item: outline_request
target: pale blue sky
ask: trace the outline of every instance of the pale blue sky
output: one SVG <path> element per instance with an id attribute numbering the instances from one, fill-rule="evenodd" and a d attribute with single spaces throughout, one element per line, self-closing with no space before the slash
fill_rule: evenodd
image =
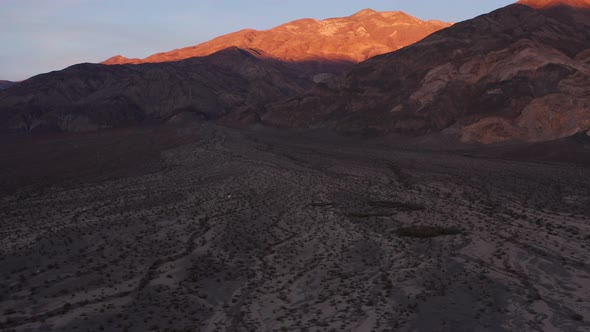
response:
<path id="1" fill-rule="evenodd" d="M 113 55 L 120 54 L 130 57 L 143 57 L 154 53 L 197 44 L 217 36 L 244 28 L 265 29 L 296 19 L 307 17 L 321 19 L 330 17 L 347 16 L 365 8 L 372 8 L 376 10 L 401 10 L 423 19 L 436 19 L 455 22 L 468 19 L 514 2 L 509 0 L 296 0 L 61 0 L 0 0 L 0 79 L 21 80 L 36 74 L 60 69 L 79 62 L 99 62 Z"/>

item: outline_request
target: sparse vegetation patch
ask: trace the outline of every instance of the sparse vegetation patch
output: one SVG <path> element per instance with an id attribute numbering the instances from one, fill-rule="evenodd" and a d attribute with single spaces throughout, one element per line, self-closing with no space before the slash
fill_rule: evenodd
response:
<path id="1" fill-rule="evenodd" d="M 396 232 L 397 235 L 401 237 L 424 238 L 431 238 L 435 237 L 444 236 L 457 235 L 462 233 L 462 231 L 455 227 L 426 226 L 413 226 L 409 227 L 399 228 Z"/>

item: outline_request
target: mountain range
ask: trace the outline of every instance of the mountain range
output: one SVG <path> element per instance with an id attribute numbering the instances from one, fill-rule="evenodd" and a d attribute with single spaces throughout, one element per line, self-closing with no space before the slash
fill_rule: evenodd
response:
<path id="1" fill-rule="evenodd" d="M 0 93 L 0 129 L 32 131 L 42 130 L 81 131 L 167 121 L 182 113 L 191 114 L 190 118 L 246 123 L 258 122 L 274 126 L 314 128 L 326 128 L 344 133 L 380 135 L 394 133 L 414 135 L 442 132 L 466 142 L 493 143 L 513 140 L 544 141 L 567 137 L 590 129 L 590 15 L 588 0 L 525 0 L 455 25 L 434 21 L 422 21 L 400 12 L 379 12 L 364 10 L 349 17 L 319 21 L 310 19 L 299 20 L 265 31 L 244 30 L 195 46 L 157 54 L 142 60 L 114 57 L 101 64 L 81 64 L 56 72 L 37 76 Z"/>
<path id="2" fill-rule="evenodd" d="M 290 62 L 323 61 L 349 63 L 358 63 L 376 55 L 392 52 L 416 42 L 434 32 L 447 27 L 452 24 L 435 20 L 424 21 L 399 11 L 387 12 L 377 12 L 368 8 L 348 17 L 332 18 L 323 20 L 307 19 L 296 20 L 265 31 L 247 29 L 219 37 L 198 45 L 152 55 L 144 59 L 129 59 L 119 55 L 106 60 L 102 64 L 153 63 L 175 61 L 209 55 L 229 47 L 237 47 L 245 49 L 257 49 L 275 58 Z"/>
<path id="3" fill-rule="evenodd" d="M 364 10 L 350 17 L 329 19 L 321 21 L 306 19 L 293 22 L 265 31 L 242 30 L 197 46 L 155 55 L 143 60 L 114 57 L 101 64 L 81 64 L 56 72 L 36 76 L 20 84 L 18 88 L 0 95 L 0 128 L 11 131 L 84 131 L 132 125 L 148 122 L 164 122 L 182 113 L 191 113 L 198 118 L 216 119 L 233 112 L 252 111 L 245 116 L 254 116 L 264 105 L 303 93 L 314 85 L 348 69 L 355 63 L 373 55 L 392 51 L 416 41 L 450 24 L 434 21 L 422 21 L 401 12 L 379 12 Z M 124 64 L 120 66 L 109 66 L 104 64 Z"/>
<path id="4" fill-rule="evenodd" d="M 245 110 L 265 103 L 301 93 L 312 86 L 313 81 L 298 70 L 282 62 L 267 58 L 258 52 L 244 50 L 232 47 L 209 56 L 159 64 L 109 66 L 97 64 L 79 64 L 60 71 L 39 75 L 24 82 L 0 95 L 0 124 L 12 131 L 40 132 L 57 131 L 83 132 L 104 128 L 121 127 L 146 123 L 158 123 L 165 122 L 177 116 L 207 120 L 217 119 L 232 111 Z"/>

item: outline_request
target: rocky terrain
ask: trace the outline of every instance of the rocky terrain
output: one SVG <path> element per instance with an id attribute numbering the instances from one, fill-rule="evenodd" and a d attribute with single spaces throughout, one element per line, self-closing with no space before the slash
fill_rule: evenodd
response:
<path id="1" fill-rule="evenodd" d="M 421 20 L 402 12 L 377 12 L 368 8 L 348 17 L 332 18 L 323 20 L 303 19 L 287 23 L 265 31 L 259 31 L 248 29 L 225 35 L 198 45 L 152 55 L 144 59 L 129 59 L 119 55 L 106 60 L 103 64 L 148 63 L 176 61 L 198 56 L 205 56 L 230 47 L 260 50 L 278 59 L 290 62 L 321 61 L 340 62 L 344 64 L 361 62 L 376 55 L 392 52 L 418 41 L 434 32 L 452 25 L 446 22 Z"/>
<path id="2" fill-rule="evenodd" d="M 295 21 L 267 31 L 240 31 L 194 47 L 155 55 L 144 60 L 113 58 L 106 64 L 83 64 L 37 76 L 0 91 L 0 331 L 361 331 L 491 331 L 590 331 L 590 0 L 523 0 L 515 4 L 437 32 L 411 46 L 366 60 L 371 56 L 407 45 L 448 24 L 421 21 L 402 13 L 365 10 L 347 18 Z"/>
<path id="3" fill-rule="evenodd" d="M 396 52 L 372 58 L 358 65 L 341 77 L 319 84 L 314 90 L 266 108 L 261 116 L 265 123 L 282 126 L 319 127 L 332 128 L 342 132 L 369 133 L 387 133 L 394 132 L 416 134 L 443 131 L 469 142 L 493 143 L 510 140 L 545 141 L 566 137 L 590 129 L 590 8 L 587 1 L 543 1 L 537 0 L 509 6 L 440 31 L 415 44 Z"/>
<path id="4" fill-rule="evenodd" d="M 566 164 L 519 155 L 519 161 L 507 156 L 520 146 L 492 146 L 488 149 L 448 142 L 434 136 L 431 141 L 385 138 L 365 140 L 318 131 L 291 131 L 264 129 L 234 130 L 205 124 L 143 128 L 35 138 L 3 136 L 1 163 L 11 172 L 0 171 L 1 183 L 19 181 L 13 190 L 3 192 L 0 201 L 0 331 L 557 331 L 587 331 L 590 327 L 590 256 L 588 248 L 590 236 L 590 163 Z M 560 142 L 589 156 L 588 139 Z M 33 160 L 44 167 L 27 167 Z"/>
<path id="5" fill-rule="evenodd" d="M 63 131 L 74 132 L 170 121 L 186 121 L 190 119 L 212 120 L 223 116 L 230 112 L 237 112 L 259 107 L 263 104 L 301 93 L 313 85 L 313 64 L 288 64 L 269 58 L 258 51 L 238 49 L 234 47 L 200 58 L 194 58 L 172 63 L 111 66 L 95 64 L 79 64 L 63 70 L 33 77 L 8 90 L 0 91 L 0 131 L 44 132 L 49 131 Z"/>

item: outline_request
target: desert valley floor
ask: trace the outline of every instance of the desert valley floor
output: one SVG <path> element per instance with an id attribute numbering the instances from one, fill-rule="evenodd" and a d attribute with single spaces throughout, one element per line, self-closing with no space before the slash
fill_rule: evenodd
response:
<path id="1" fill-rule="evenodd" d="M 319 132 L 227 128 L 206 124 L 185 127 L 145 128 L 45 138 L 25 138 L 2 142 L 0 211 L 0 331 L 590 331 L 590 169 L 588 165 L 520 160 L 468 153 L 468 149 L 418 148 L 394 139 L 345 137 Z"/>

